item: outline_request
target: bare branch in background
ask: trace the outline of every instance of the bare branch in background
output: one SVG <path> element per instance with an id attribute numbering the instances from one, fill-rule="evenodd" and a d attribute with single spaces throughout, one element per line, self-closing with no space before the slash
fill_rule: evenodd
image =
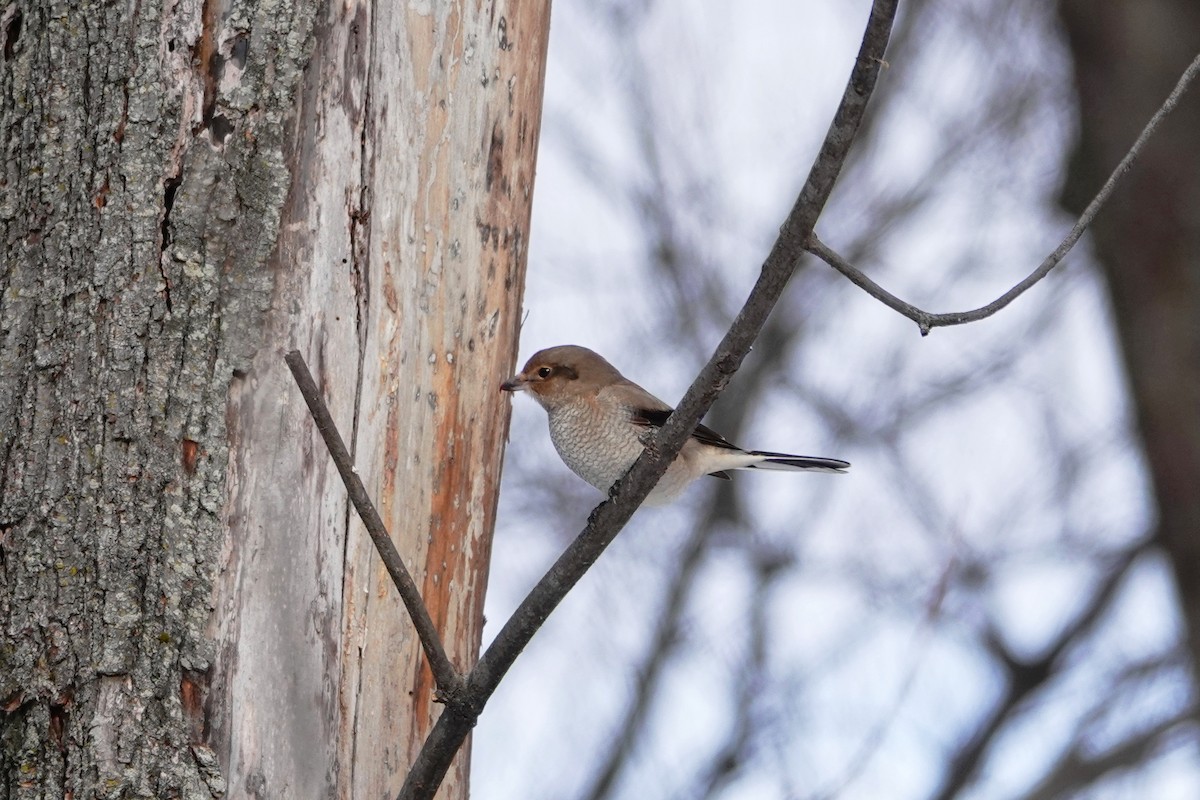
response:
<path id="1" fill-rule="evenodd" d="M 740 773 L 748 767 L 762 710 L 761 691 L 766 682 L 769 632 L 768 616 L 771 596 L 783 571 L 789 566 L 789 558 L 783 554 L 765 551 L 754 554 L 754 590 L 751 597 L 747 636 L 749 640 L 747 654 L 735 680 L 734 702 L 735 714 L 722 744 L 709 760 L 709 766 L 699 777 L 699 798 L 714 798 Z"/>
<path id="2" fill-rule="evenodd" d="M 1144 540 L 1121 555 L 1092 595 L 1086 608 L 1059 635 L 1046 651 L 1035 660 L 1024 660 L 1013 653 L 994 629 L 986 632 L 987 646 L 999 664 L 1003 665 L 1007 679 L 1005 694 L 998 700 L 974 733 L 951 758 L 942 785 L 932 796 L 938 800 L 953 800 L 970 784 L 1001 729 L 1034 693 L 1040 690 L 1057 676 L 1064 654 L 1081 642 L 1110 608 L 1130 569 L 1150 545 Z"/>
<path id="3" fill-rule="evenodd" d="M 933 328 L 965 324 L 987 318 L 1005 307 L 1051 272 L 1071 250 L 1110 197 L 1121 178 L 1129 169 L 1165 117 L 1174 109 L 1200 70 L 1200 55 L 1196 56 L 1183 74 L 1170 94 L 1142 131 L 1133 145 L 1057 248 L 1028 276 L 991 303 L 973 310 L 958 312 L 933 313 L 922 310 L 888 292 L 818 239 L 814 232 L 805 245 L 805 249 L 831 266 L 873 297 L 918 324 L 921 334 L 926 336 Z"/>
<path id="4" fill-rule="evenodd" d="M 579 795 L 587 800 L 603 800 L 612 796 L 618 778 L 645 724 L 660 686 L 660 682 L 668 662 L 678 643 L 680 624 L 689 590 L 694 586 L 697 572 L 714 531 L 714 525 L 702 524 L 695 527 L 689 540 L 684 546 L 679 566 L 669 585 L 652 642 L 645 661 L 638 673 L 634 692 L 607 754 L 601 760 L 601 765 L 591 786 Z"/>
<path id="5" fill-rule="evenodd" d="M 1172 710 L 1114 746 L 1101 748 L 1088 741 L 1086 733 L 1110 706 L 1108 696 L 1096 699 L 1096 705 L 1070 746 L 1037 784 L 1023 796 L 1028 800 L 1056 800 L 1089 787 L 1115 770 L 1133 768 L 1153 757 L 1156 753 L 1170 750 L 1170 737 L 1182 727 L 1200 721 L 1200 707 L 1193 702 Z M 1123 669 L 1115 684 L 1140 682 L 1168 670 L 1187 671 L 1187 653 L 1181 649 L 1171 657 L 1131 665 Z"/>

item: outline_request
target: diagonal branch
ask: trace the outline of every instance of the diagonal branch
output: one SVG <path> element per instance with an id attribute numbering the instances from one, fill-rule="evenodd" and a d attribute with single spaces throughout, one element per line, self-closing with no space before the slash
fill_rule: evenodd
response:
<path id="1" fill-rule="evenodd" d="M 1025 795 L 1026 800 L 1050 800 L 1074 795 L 1082 796 L 1100 780 L 1118 770 L 1143 766 L 1155 754 L 1171 748 L 1171 735 L 1188 724 L 1194 724 L 1200 711 L 1196 704 L 1189 703 L 1123 743 L 1098 755 L 1089 755 L 1079 742 L 1065 755 L 1053 773 L 1047 776 Z M 1097 791 L 1093 796 L 1101 796 Z"/>
<path id="2" fill-rule="evenodd" d="M 805 245 L 829 197 L 860 124 L 882 66 L 898 0 L 875 0 L 850 80 L 806 182 L 762 268 L 761 274 L 737 318 L 666 424 L 606 500 L 591 513 L 588 524 L 514 612 L 469 675 L 465 693 L 449 700 L 413 765 L 398 798 L 404 800 L 432 798 L 451 763 L 497 685 L 544 621 L 619 533 L 666 470 L 694 428 L 746 356 L 803 255 Z"/>
<path id="3" fill-rule="evenodd" d="M 1071 250 L 1109 199 L 1120 180 L 1130 168 L 1148 141 L 1168 114 L 1175 109 L 1183 95 L 1200 72 L 1200 55 L 1197 55 L 1182 75 L 1173 90 L 1144 128 L 1130 149 L 1056 249 L 1028 276 L 991 303 L 975 309 L 961 312 L 934 313 L 923 310 L 900 299 L 886 290 L 818 239 L 814 233 L 806 240 L 805 249 L 831 266 L 873 297 L 918 324 L 921 334 L 926 336 L 933 328 L 965 324 L 989 317 L 1005 307 L 1051 272 Z"/>
<path id="4" fill-rule="evenodd" d="M 294 350 L 285 355 L 285 359 L 308 406 L 317 428 L 323 438 L 346 489 L 409 613 L 428 660 L 442 699 L 454 696 L 464 683 L 447 656 L 443 644 L 415 583 L 390 537 L 385 526 L 359 478 L 343 440 L 301 354 Z"/>

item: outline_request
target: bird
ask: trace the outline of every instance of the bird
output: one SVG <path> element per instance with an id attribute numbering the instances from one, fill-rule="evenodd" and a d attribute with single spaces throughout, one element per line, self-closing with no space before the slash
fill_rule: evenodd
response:
<path id="1" fill-rule="evenodd" d="M 674 409 L 623 375 L 610 363 L 591 349 L 576 345 L 560 345 L 535 352 L 520 372 L 501 384 L 500 390 L 511 393 L 526 392 L 547 411 L 551 439 L 561 459 L 576 475 L 606 494 L 634 463 L 656 430 L 664 425 Z M 851 464 L 840 459 L 741 449 L 705 425 L 698 424 L 672 464 L 645 500 L 644 505 L 664 505 L 676 499 L 690 483 L 707 475 L 729 480 L 728 470 L 755 469 L 844 473 Z"/>

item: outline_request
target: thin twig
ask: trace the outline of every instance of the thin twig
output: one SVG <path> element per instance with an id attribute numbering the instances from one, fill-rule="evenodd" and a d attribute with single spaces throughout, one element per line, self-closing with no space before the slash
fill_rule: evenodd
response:
<path id="1" fill-rule="evenodd" d="M 464 683 L 448 658 L 439 635 L 420 594 L 419 590 L 390 537 L 384 524 L 359 478 L 343 440 L 301 354 L 294 350 L 285 355 L 285 359 L 308 406 L 317 428 L 347 489 L 348 494 L 398 591 L 411 617 L 439 690 L 439 699 L 446 700 L 457 695 Z"/>
<path id="2" fill-rule="evenodd" d="M 921 334 L 926 336 L 933 328 L 965 324 L 992 316 L 1041 280 L 1060 263 L 1077 242 L 1109 199 L 1120 180 L 1130 168 L 1160 124 L 1175 107 L 1200 71 L 1200 55 L 1197 55 L 1182 75 L 1173 90 L 1144 128 L 1130 149 L 1056 249 L 1029 275 L 991 303 L 969 311 L 940 313 L 927 312 L 900 299 L 883 288 L 818 239 L 814 232 L 807 240 L 805 249 L 828 264 L 876 299 L 918 324 Z"/>
<path id="3" fill-rule="evenodd" d="M 397 800 L 426 800 L 433 797 L 453 759 L 496 686 L 545 620 L 617 535 L 661 477 L 699 421 L 746 356 L 804 253 L 804 246 L 832 190 L 853 141 L 880 72 L 898 0 L 875 0 L 856 62 L 849 81 L 818 156 L 747 301 L 717 349 L 654 440 L 610 494 L 610 499 L 594 509 L 587 525 L 518 607 L 468 676 L 466 690 L 460 698 L 448 702 L 413 765 Z"/>

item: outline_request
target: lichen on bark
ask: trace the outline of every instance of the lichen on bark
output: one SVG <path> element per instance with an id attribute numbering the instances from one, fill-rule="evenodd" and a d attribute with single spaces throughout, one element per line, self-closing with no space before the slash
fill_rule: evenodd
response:
<path id="1" fill-rule="evenodd" d="M 289 179 L 283 156 L 286 120 L 307 58 L 316 2 L 65 3 L 30 0 L 10 4 L 0 19 L 0 120 L 4 146 L 0 198 L 0 797 L 211 797 L 225 788 L 204 741 L 204 704 L 212 646 L 205 634 L 222 537 L 227 392 L 254 350 L 273 281 L 264 265 L 274 246 Z"/>

